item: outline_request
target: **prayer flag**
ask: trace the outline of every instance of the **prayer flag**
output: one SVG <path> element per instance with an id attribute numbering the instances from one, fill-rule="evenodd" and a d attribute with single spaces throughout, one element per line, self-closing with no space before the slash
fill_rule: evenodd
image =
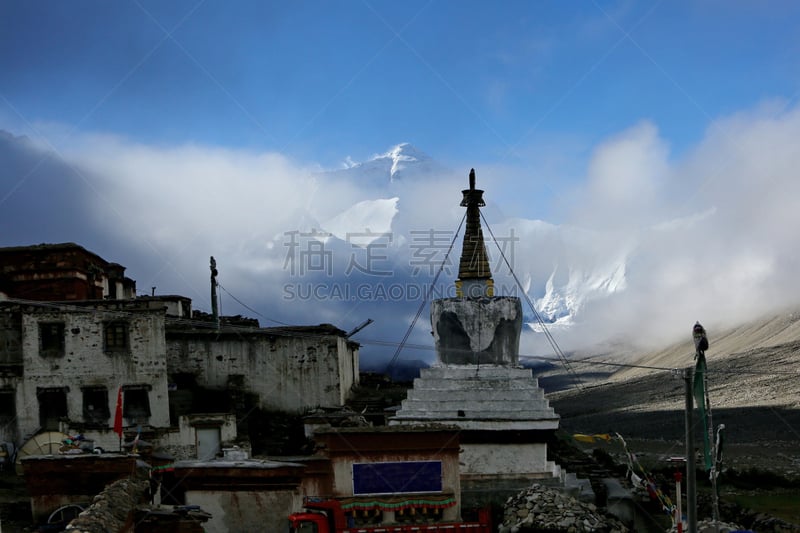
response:
<path id="1" fill-rule="evenodd" d="M 705 375 L 706 377 L 706 363 L 704 353 L 700 350 L 697 354 L 697 361 L 694 374 L 693 390 L 695 399 L 702 423 L 703 430 L 704 454 L 704 462 L 706 470 L 710 470 L 713 465 L 711 454 L 711 446 L 708 429 L 708 414 L 706 408 Z"/>
<path id="2" fill-rule="evenodd" d="M 117 400 L 115 413 L 114 424 L 114 432 L 117 433 L 120 438 L 122 438 L 123 432 L 123 391 L 121 385 L 118 390 Z"/>

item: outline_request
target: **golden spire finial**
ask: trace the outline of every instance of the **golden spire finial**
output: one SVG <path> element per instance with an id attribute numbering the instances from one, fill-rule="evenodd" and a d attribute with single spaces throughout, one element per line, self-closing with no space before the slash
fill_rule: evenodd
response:
<path id="1" fill-rule="evenodd" d="M 476 182 L 475 170 L 471 169 L 469 176 L 469 189 L 462 190 L 463 198 L 460 205 L 467 208 L 466 225 L 459 267 L 459 273 L 456 285 L 458 296 L 493 296 L 493 284 L 488 257 L 485 247 L 480 220 L 480 207 L 486 206 L 483 198 L 483 191 L 475 188 Z"/>

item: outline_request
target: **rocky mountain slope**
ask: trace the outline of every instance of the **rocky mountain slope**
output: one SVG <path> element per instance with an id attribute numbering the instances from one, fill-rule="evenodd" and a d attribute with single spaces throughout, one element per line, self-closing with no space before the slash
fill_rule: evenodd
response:
<path id="1" fill-rule="evenodd" d="M 739 450 L 731 460 L 740 461 L 744 467 L 769 467 L 777 464 L 783 473 L 800 476 L 800 309 L 791 309 L 740 326 L 717 331 L 708 327 L 710 346 L 707 352 L 709 396 L 714 426 L 724 423 L 728 450 Z M 580 386 L 569 380 L 565 389 L 548 394 L 551 404 L 562 419 L 562 428 L 573 433 L 594 433 L 617 432 L 629 438 L 664 442 L 663 451 L 682 455 L 685 430 L 685 384 L 683 369 L 694 366 L 694 350 L 689 326 L 686 340 L 666 348 L 623 360 L 619 357 L 607 356 L 589 358 L 571 365 L 579 379 L 598 376 L 602 379 L 583 379 Z M 566 375 L 562 367 L 539 375 L 543 383 L 553 380 L 555 374 Z M 695 424 L 697 444 L 702 443 L 700 424 Z"/>

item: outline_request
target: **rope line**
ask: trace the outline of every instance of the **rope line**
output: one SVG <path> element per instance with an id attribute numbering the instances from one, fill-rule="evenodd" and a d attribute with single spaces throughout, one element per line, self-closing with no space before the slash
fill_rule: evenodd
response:
<path id="1" fill-rule="evenodd" d="M 429 287 L 424 299 L 423 299 L 411 324 L 407 330 L 403 338 L 397 348 L 390 362 L 387 366 L 387 374 L 392 370 L 400 354 L 419 318 L 423 310 L 426 303 L 427 303 L 439 277 L 443 271 L 466 218 L 466 211 L 452 239 L 452 240 L 443 260 L 432 282 Z"/>
<path id="2" fill-rule="evenodd" d="M 546 338 L 554 351 L 561 361 L 565 369 L 573 378 L 573 382 L 578 390 L 582 390 L 582 386 L 577 375 L 555 339 L 552 335 L 527 294 L 494 235 L 491 228 L 482 212 L 480 212 L 481 217 L 504 262 L 508 268 L 510 273 L 523 294 L 524 298 L 534 315 Z"/>

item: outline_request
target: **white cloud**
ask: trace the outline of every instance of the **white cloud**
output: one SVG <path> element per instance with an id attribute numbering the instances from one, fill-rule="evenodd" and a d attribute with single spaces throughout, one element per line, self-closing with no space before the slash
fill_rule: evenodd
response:
<path id="1" fill-rule="evenodd" d="M 630 228 L 633 222 L 640 225 L 653 222 L 661 210 L 660 190 L 668 170 L 668 146 L 659 136 L 656 127 L 648 122 L 643 122 L 625 131 L 604 143 L 596 149 L 589 165 L 583 201 L 574 215 L 576 224 L 583 225 L 591 219 L 593 227 L 614 228 Z"/>
<path id="2" fill-rule="evenodd" d="M 796 202 L 800 195 L 800 184 L 795 175 L 800 163 L 800 155 L 795 146 L 800 130 L 800 110 L 796 107 L 780 113 L 775 106 L 766 106 L 711 123 L 704 138 L 684 161 L 668 161 L 665 142 L 658 137 L 652 125 L 638 125 L 599 147 L 591 163 L 586 195 L 576 217 L 583 225 L 598 228 L 610 227 L 638 243 L 628 269 L 628 289 L 607 301 L 596 301 L 583 318 L 581 330 L 587 339 L 624 334 L 633 330 L 642 343 L 661 342 L 688 334 L 695 319 L 709 325 L 738 323 L 768 311 L 800 302 L 795 276 L 800 253 L 794 243 L 800 215 Z"/>
<path id="3" fill-rule="evenodd" d="M 437 178 L 367 181 L 345 171 L 322 174 L 314 163 L 293 161 L 280 154 L 191 145 L 167 147 L 148 146 L 105 135 L 74 135 L 58 150 L 82 177 L 70 180 L 79 212 L 93 216 L 95 232 L 115 239 L 120 248 L 93 250 L 125 265 L 144 291 L 152 287 L 193 297 L 199 308 L 208 308 L 208 256 L 215 255 L 220 269 L 220 282 L 249 305 L 278 320 L 312 323 L 331 321 L 346 329 L 370 315 L 377 320 L 368 337 L 398 340 L 409 323 L 397 320 L 397 316 L 413 316 L 421 300 L 383 302 L 362 300 L 313 302 L 283 299 L 282 288 L 289 276 L 290 234 L 322 228 L 338 234 L 357 231 L 394 232 L 387 265 L 395 274 L 393 281 L 367 274 L 347 281 L 370 283 L 421 281 L 410 278 L 409 232 L 432 230 L 448 233 L 436 253 L 440 261 L 464 212 L 459 204 L 470 166 L 476 166 L 479 187 L 487 190 L 487 215 L 498 238 L 508 237 L 512 227 L 516 232 L 514 268 L 534 299 L 544 298 L 548 280 L 577 292 L 591 289 L 579 301 L 582 311 L 573 327 L 553 331 L 565 350 L 629 336 L 642 343 L 664 342 L 687 334 L 696 319 L 708 327 L 747 319 L 780 306 L 798 303 L 796 274 L 800 261 L 795 232 L 800 225 L 800 181 L 795 177 L 800 161 L 795 139 L 800 138 L 800 110 L 772 104 L 714 121 L 701 141 L 682 159 L 671 158 L 667 142 L 652 123 L 642 121 L 594 148 L 578 193 L 566 199 L 567 189 L 558 189 L 562 204 L 572 207 L 571 216 L 558 226 L 537 220 L 535 197 L 529 200 L 533 207 L 519 219 L 505 219 L 496 199 L 527 188 L 493 166 L 470 165 Z M 328 243 L 337 262 L 330 278 L 306 278 L 307 282 L 341 282 L 349 259 L 360 252 L 342 241 Z M 493 244 L 488 245 L 499 283 L 513 283 L 499 261 Z M 617 275 L 624 260 L 625 282 L 609 286 L 600 274 Z M 68 238 L 93 249 L 96 235 L 81 233 Z M 223 312 L 250 313 L 236 304 L 223 293 Z M 424 318 L 415 342 L 430 342 Z M 31 242 L 49 241 L 47 228 Z M 541 343 L 526 338 L 526 351 Z M 524 205 L 525 197 L 520 192 L 515 205 Z"/>

